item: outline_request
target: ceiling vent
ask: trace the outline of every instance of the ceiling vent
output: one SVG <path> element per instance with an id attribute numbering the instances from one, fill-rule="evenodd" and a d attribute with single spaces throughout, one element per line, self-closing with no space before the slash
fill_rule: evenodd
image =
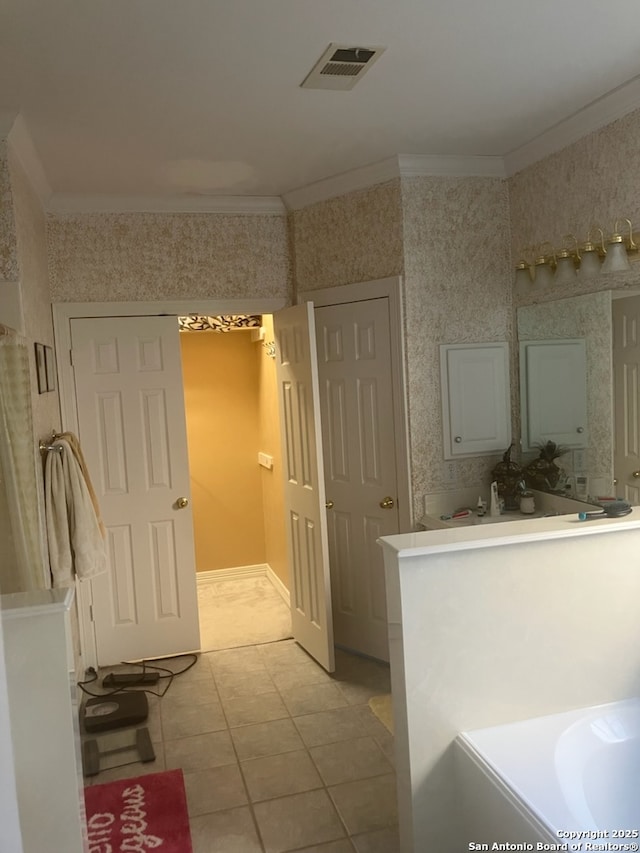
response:
<path id="1" fill-rule="evenodd" d="M 301 84 L 303 88 L 338 90 L 350 90 L 359 81 L 384 51 L 384 47 L 379 46 L 369 47 L 356 47 L 331 43 Z"/>

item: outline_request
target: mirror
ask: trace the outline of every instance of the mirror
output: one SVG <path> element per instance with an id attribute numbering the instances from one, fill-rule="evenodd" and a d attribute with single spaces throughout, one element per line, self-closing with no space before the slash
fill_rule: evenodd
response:
<path id="1" fill-rule="evenodd" d="M 517 329 L 519 341 L 555 341 L 584 340 L 586 381 L 586 446 L 574 448 L 559 459 L 558 464 L 566 471 L 567 479 L 562 485 L 567 494 L 586 500 L 588 496 L 618 496 L 630 499 L 614 482 L 614 388 L 612 368 L 613 336 L 612 307 L 612 294 L 609 290 L 521 307 L 517 309 Z M 527 401 L 527 388 L 520 387 L 520 401 Z M 522 458 L 524 464 L 537 456 L 535 450 Z M 523 419 L 532 415 L 525 407 L 520 409 Z M 549 401 L 542 401 L 545 390 L 541 387 L 540 405 Z M 575 442 L 560 440 L 558 444 L 571 444 Z"/>

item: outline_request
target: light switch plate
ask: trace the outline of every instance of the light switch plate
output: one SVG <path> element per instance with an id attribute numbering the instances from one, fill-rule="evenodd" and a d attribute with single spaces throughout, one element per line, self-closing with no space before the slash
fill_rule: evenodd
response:
<path id="1" fill-rule="evenodd" d="M 259 451 L 258 455 L 258 459 L 259 465 L 269 470 L 273 469 L 273 456 Z"/>

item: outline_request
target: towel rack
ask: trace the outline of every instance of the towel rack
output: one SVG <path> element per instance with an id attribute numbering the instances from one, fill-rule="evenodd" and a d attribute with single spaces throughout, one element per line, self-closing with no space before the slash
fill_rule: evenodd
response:
<path id="1" fill-rule="evenodd" d="M 48 442 L 40 440 L 39 445 L 39 449 L 41 453 L 52 451 L 60 453 L 63 451 L 63 446 L 54 444 L 55 441 L 61 437 L 61 436 L 54 431 L 52 431 L 51 435 Z"/>

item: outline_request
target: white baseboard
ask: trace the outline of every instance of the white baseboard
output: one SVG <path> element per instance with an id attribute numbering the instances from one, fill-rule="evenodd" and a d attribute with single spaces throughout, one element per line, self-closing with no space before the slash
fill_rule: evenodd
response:
<path id="1" fill-rule="evenodd" d="M 197 582 L 198 586 L 222 580 L 232 580 L 245 578 L 265 576 L 269 580 L 288 606 L 290 606 L 290 595 L 289 591 L 285 585 L 272 569 L 268 563 L 234 567 L 224 569 L 201 571 L 196 573 Z"/>
<path id="2" fill-rule="evenodd" d="M 267 563 L 267 570 L 266 575 L 276 590 L 281 596 L 289 608 L 290 606 L 290 591 Z"/>
<path id="3" fill-rule="evenodd" d="M 270 568 L 267 563 L 259 564 L 196 572 L 197 584 L 209 583 L 213 581 L 238 579 L 243 578 L 265 576 Z"/>

